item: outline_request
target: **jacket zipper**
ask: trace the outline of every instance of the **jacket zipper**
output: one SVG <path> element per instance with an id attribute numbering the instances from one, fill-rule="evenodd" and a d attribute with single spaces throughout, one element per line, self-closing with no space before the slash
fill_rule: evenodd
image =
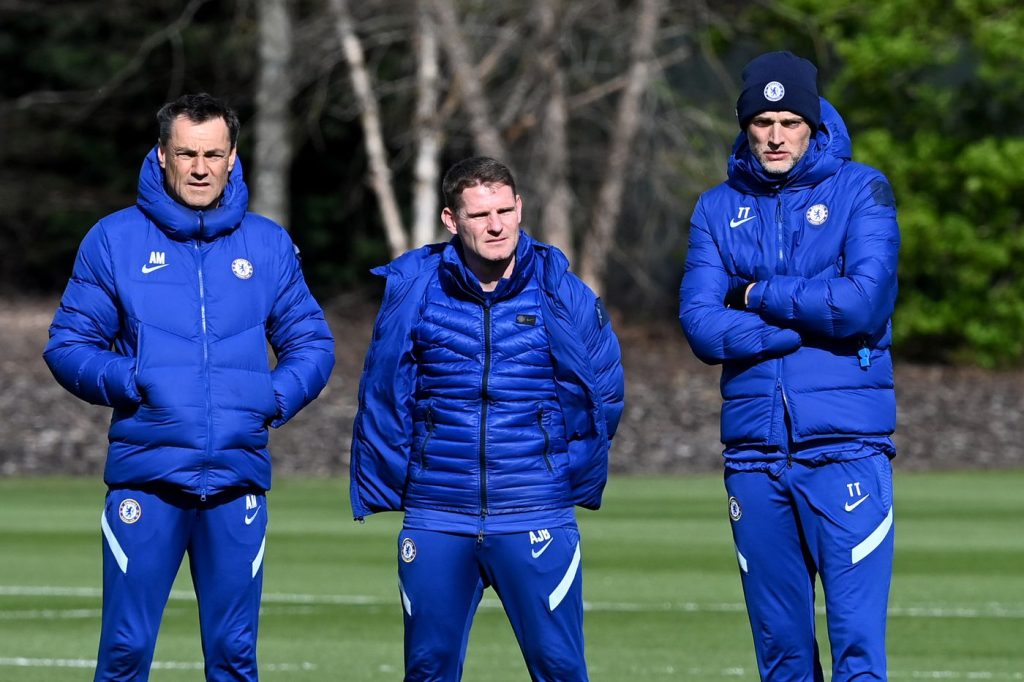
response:
<path id="1" fill-rule="evenodd" d="M 203 467 L 200 494 L 201 501 L 206 501 L 208 486 L 209 468 L 212 461 L 212 395 L 209 362 L 209 344 L 207 327 L 204 276 L 202 261 L 201 242 L 197 238 L 194 244 L 197 268 L 199 289 L 203 359 L 203 371 L 205 387 L 207 433 L 206 460 Z M 199 214 L 200 228 L 202 234 L 204 218 L 201 211 Z"/>
<path id="2" fill-rule="evenodd" d="M 491 354 L 491 305 L 489 300 L 482 301 L 484 320 L 484 348 L 485 352 L 481 391 L 480 440 L 479 454 L 480 472 L 480 489 L 481 517 L 486 517 L 488 513 L 487 502 L 486 447 L 486 436 L 489 399 L 489 389 L 488 385 L 492 359 Z M 480 538 L 482 539 L 483 531 L 481 527 Z"/>
<path id="3" fill-rule="evenodd" d="M 426 469 L 427 467 L 425 456 L 426 450 L 434 432 L 433 413 L 433 409 L 432 405 L 429 405 L 427 410 L 425 422 L 426 422 L 426 434 L 420 449 L 420 464 L 421 468 Z"/>
<path id="4" fill-rule="evenodd" d="M 777 234 L 777 263 L 776 272 L 779 274 L 785 274 L 785 254 L 784 249 L 785 247 L 782 197 L 781 190 L 777 196 L 776 222 Z"/>
<path id="5" fill-rule="evenodd" d="M 789 445 L 794 441 L 791 437 L 789 430 L 795 428 L 790 411 L 782 377 L 783 359 L 777 359 L 777 386 L 781 396 L 784 413 L 783 418 L 783 432 L 782 437 L 786 439 L 787 451 L 787 466 L 792 467 L 792 455 Z M 777 195 L 776 214 L 777 263 L 776 268 L 777 274 L 786 274 L 785 236 L 782 192 L 781 188 Z M 786 428 L 786 416 L 789 416 L 790 429 Z"/>
<path id="6" fill-rule="evenodd" d="M 549 456 L 550 442 L 550 438 L 548 433 L 543 424 L 543 408 L 538 406 L 537 415 L 537 422 L 544 439 L 544 447 L 542 455 L 547 468 L 550 473 L 553 473 L 553 467 Z"/>

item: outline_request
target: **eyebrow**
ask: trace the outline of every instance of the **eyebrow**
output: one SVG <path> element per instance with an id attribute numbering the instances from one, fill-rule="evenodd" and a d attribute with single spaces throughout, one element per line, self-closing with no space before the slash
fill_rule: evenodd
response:
<path id="1" fill-rule="evenodd" d="M 478 212 L 470 213 L 463 210 L 464 215 L 468 218 L 473 218 L 486 216 L 491 212 L 488 210 Z M 515 206 L 509 206 L 507 207 L 500 207 L 495 210 L 499 213 L 506 213 L 515 210 Z"/>
<path id="2" fill-rule="evenodd" d="M 172 148 L 173 153 L 178 154 L 184 153 L 191 154 L 198 154 L 198 151 L 192 148 L 185 146 L 176 146 Z M 213 149 L 208 149 L 204 152 L 204 156 L 209 156 L 215 154 L 220 154 L 225 155 L 229 152 L 219 148 L 211 148 Z"/>

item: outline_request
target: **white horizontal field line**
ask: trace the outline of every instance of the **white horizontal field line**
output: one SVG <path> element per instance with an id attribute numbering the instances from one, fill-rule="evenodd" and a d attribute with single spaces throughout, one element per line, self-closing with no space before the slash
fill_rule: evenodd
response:
<path id="1" fill-rule="evenodd" d="M 1024 619 L 1024 604 L 1010 604 L 995 602 L 989 602 L 971 606 L 937 605 L 889 606 L 889 617 L 923 618 L 1002 619 Z M 740 602 L 717 603 L 679 602 L 613 602 L 585 601 L 584 608 L 590 611 L 630 612 L 743 613 L 746 607 Z M 345 606 L 378 606 L 398 603 L 397 598 L 365 595 L 312 594 L 303 593 L 265 593 L 261 599 L 264 604 L 340 605 Z M 98 588 L 0 585 L 0 596 L 78 597 L 100 599 L 103 592 Z M 171 592 L 170 599 L 194 602 L 196 598 L 191 591 L 177 590 Z M 488 598 L 482 601 L 481 606 L 485 608 L 501 608 L 498 599 Z M 816 609 L 819 614 L 824 613 L 824 608 L 820 606 Z"/>
<path id="2" fill-rule="evenodd" d="M 68 658 L 38 658 L 16 657 L 0 657 L 0 667 L 47 668 L 73 668 L 94 669 L 97 663 L 96 659 Z M 204 670 L 204 662 L 174 661 L 154 661 L 150 668 L 156 670 Z M 316 665 L 309 662 L 300 663 L 261 664 L 259 669 L 269 672 L 288 672 L 311 671 L 316 669 Z"/>
<path id="3" fill-rule="evenodd" d="M 1001 682 L 1024 680 L 1024 673 L 1014 672 L 930 670 L 915 670 L 901 671 L 888 669 L 888 679 L 937 680 L 977 680 Z M 713 676 L 726 677 L 744 677 L 757 675 L 757 670 L 740 667 L 735 668 L 727 668 L 717 671 L 699 668 L 691 668 L 687 671 L 691 677 L 704 678 Z M 675 673 L 675 668 L 669 667 L 657 672 Z"/>
<path id="4" fill-rule="evenodd" d="M 30 610 L 14 610 L 12 611 L 0 610 L 0 621 L 7 620 L 74 619 L 83 619 L 100 618 L 102 614 L 101 609 L 32 609 Z"/>

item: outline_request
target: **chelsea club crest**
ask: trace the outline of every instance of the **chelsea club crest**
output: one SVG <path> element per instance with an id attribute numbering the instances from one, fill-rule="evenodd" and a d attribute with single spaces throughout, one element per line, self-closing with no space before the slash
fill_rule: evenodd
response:
<path id="1" fill-rule="evenodd" d="M 820 226 L 828 219 L 829 213 L 828 207 L 824 204 L 819 203 L 812 206 L 806 211 L 806 218 L 809 223 L 815 226 Z"/>
<path id="2" fill-rule="evenodd" d="M 736 497 L 731 496 L 728 500 L 728 507 L 730 519 L 734 522 L 739 521 L 742 516 L 742 510 L 739 502 Z"/>
<path id="3" fill-rule="evenodd" d="M 239 258 L 232 261 L 231 268 L 233 274 L 240 279 L 245 280 L 251 278 L 254 272 L 254 268 L 250 261 L 243 258 Z"/>
<path id="4" fill-rule="evenodd" d="M 135 499 L 127 498 L 120 503 L 118 510 L 118 514 L 121 521 L 126 524 L 135 524 L 141 517 L 141 506 Z"/>
<path id="5" fill-rule="evenodd" d="M 411 538 L 406 537 L 402 540 L 400 553 L 402 561 L 406 563 L 411 563 L 416 557 L 417 553 L 417 549 L 415 544 Z"/>

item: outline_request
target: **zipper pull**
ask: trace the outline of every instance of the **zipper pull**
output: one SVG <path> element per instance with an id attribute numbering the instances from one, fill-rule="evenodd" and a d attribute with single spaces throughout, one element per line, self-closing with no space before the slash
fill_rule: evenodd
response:
<path id="1" fill-rule="evenodd" d="M 865 370 L 869 368 L 871 364 L 870 357 L 870 350 L 862 342 L 862 345 L 858 351 L 859 364 L 861 368 Z"/>

